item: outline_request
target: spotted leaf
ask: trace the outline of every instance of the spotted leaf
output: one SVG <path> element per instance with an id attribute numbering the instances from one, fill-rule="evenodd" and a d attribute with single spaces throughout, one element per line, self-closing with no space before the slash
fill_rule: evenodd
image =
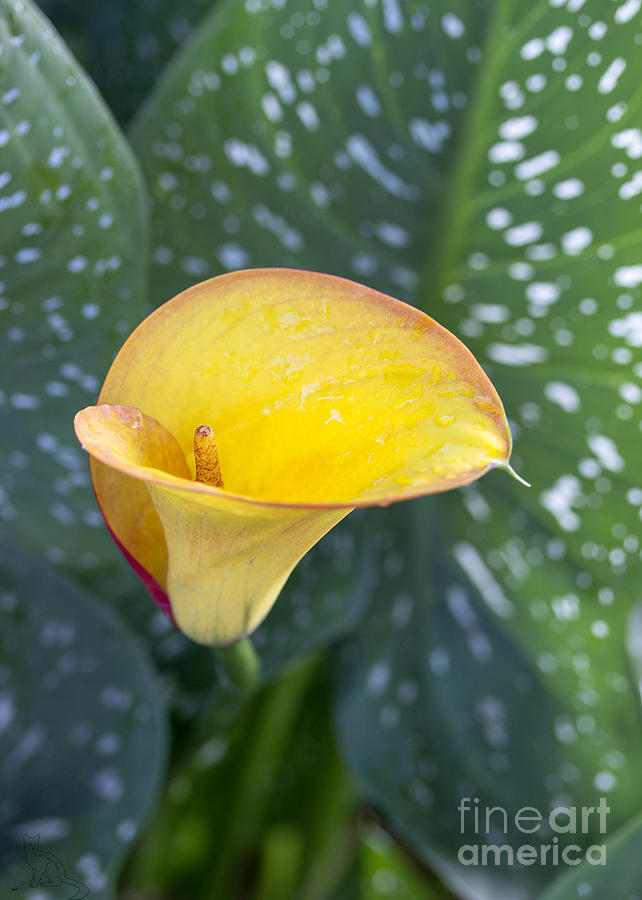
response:
<path id="1" fill-rule="evenodd" d="M 92 898 L 113 898 L 119 865 L 145 821 L 161 783 L 166 753 L 165 717 L 156 682 L 138 645 L 120 620 L 56 571 L 5 543 L 0 549 L 0 618 L 0 816 L 0 887 L 6 896 L 31 897 L 61 897 L 60 888 L 46 892 L 63 870 L 68 878 L 84 884 Z M 37 834 L 41 852 L 53 854 L 63 869 L 53 863 L 48 874 L 29 855 Z M 68 883 L 69 896 L 85 896 L 77 885 Z"/>
<path id="2" fill-rule="evenodd" d="M 243 266 L 286 264 L 354 277 L 420 306 L 464 339 L 491 375 L 512 420 L 518 467 L 534 484 L 530 492 L 495 475 L 465 492 L 367 516 L 373 546 L 382 558 L 371 614 L 345 651 L 339 683 L 339 728 L 346 753 L 367 791 L 411 842 L 468 891 L 472 872 L 457 864 L 457 806 L 464 791 L 518 807 L 536 799 L 545 810 L 559 798 L 613 797 L 614 828 L 639 807 L 640 795 L 632 774 L 640 752 L 639 705 L 625 649 L 625 623 L 640 584 L 639 404 L 642 399 L 640 347 L 640 115 L 639 58 L 642 29 L 639 2 L 463 3 L 364 0 L 350 5 L 304 0 L 282 4 L 250 0 L 222 4 L 195 34 L 145 108 L 131 132 L 154 198 L 153 283 L 158 303 L 196 279 Z M 524 896 L 532 896 L 554 872 L 532 867 L 520 875 Z M 511 876 L 498 870 L 489 890 L 515 895 Z"/>
<path id="3" fill-rule="evenodd" d="M 141 315 L 145 276 L 146 230 L 141 182 L 130 152 L 92 86 L 44 18 L 25 0 L 0 0 L 0 254 L 0 350 L 4 367 L 0 397 L 0 427 L 3 437 L 0 455 L 0 520 L 18 541 L 28 542 L 51 561 L 83 572 L 105 559 L 116 560 L 92 497 L 86 461 L 74 440 L 72 422 L 75 411 L 95 399 L 101 379 L 117 347 Z"/>

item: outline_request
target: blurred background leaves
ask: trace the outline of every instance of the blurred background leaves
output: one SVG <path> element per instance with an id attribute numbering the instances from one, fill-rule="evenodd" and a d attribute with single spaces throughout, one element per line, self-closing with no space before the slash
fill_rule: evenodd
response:
<path id="1" fill-rule="evenodd" d="M 170 896 L 213 896 L 206 863 L 216 856 L 217 897 L 249 895 L 320 897 L 449 897 L 431 868 L 462 898 L 537 897 L 560 872 L 551 866 L 466 868 L 457 863 L 457 848 L 474 838 L 460 833 L 458 803 L 466 795 L 508 810 L 610 801 L 609 836 L 640 809 L 639 615 L 641 489 L 639 485 L 640 321 L 641 14 L 639 2 L 366 2 L 230 0 L 207 3 L 40 3 L 106 98 L 110 114 L 80 69 L 27 3 L 1 1 L 3 91 L 0 192 L 3 301 L 3 445 L 1 510 L 7 533 L 116 606 L 157 666 L 161 694 L 174 717 L 172 766 L 162 806 L 124 881 L 140 890 L 153 883 Z M 113 352 L 141 315 L 193 282 L 236 267 L 286 265 L 343 274 L 418 305 L 463 338 L 489 373 L 505 402 L 516 444 L 515 466 L 535 485 L 529 492 L 496 473 L 470 489 L 349 519 L 305 559 L 255 640 L 271 682 L 248 706 L 231 688 L 210 652 L 190 646 L 151 606 L 96 523 L 84 463 L 69 428 L 74 410 L 92 401 Z M 608 896 L 625 898 L 642 879 L 635 859 Z M 549 896 L 569 897 L 594 876 L 561 878 Z M 361 821 L 356 811 L 364 800 L 377 810 L 379 825 Z M 357 786 L 347 777 L 333 743 L 330 718 Z M 130 125 L 131 152 L 110 116 Z M 137 166 L 147 182 L 151 247 L 147 246 L 146 196 Z M 311 657 L 331 644 L 333 652 L 314 668 Z M 383 836 L 381 821 L 403 844 L 403 850 Z M 571 837 L 588 845 L 600 837 L 592 833 Z M 505 840 L 517 846 L 522 837 L 512 828 Z M 244 874 L 228 872 L 240 859 Z"/>

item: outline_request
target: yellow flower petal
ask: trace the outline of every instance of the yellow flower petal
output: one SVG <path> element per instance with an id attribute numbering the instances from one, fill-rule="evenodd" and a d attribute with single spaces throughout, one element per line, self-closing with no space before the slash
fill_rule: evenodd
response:
<path id="1" fill-rule="evenodd" d="M 136 562 L 168 593 L 175 620 L 188 635 L 204 643 L 229 643 L 254 629 L 266 614 L 297 560 L 353 507 L 388 503 L 465 484 L 510 458 L 510 436 L 500 400 L 487 377 L 462 343 L 423 313 L 378 292 L 334 276 L 291 270 L 267 269 L 232 273 L 195 286 L 158 309 L 139 326 L 120 351 L 105 381 L 97 406 L 79 413 L 76 424 L 79 439 L 98 462 L 91 466 L 97 497 L 114 536 Z M 225 490 L 194 482 L 193 433 L 202 424 L 213 428 Z"/>

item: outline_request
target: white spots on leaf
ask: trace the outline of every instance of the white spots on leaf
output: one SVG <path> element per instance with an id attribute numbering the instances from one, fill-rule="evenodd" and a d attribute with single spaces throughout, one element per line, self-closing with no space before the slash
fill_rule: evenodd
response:
<path id="1" fill-rule="evenodd" d="M 540 223 L 531 221 L 509 228 L 504 234 L 505 241 L 512 246 L 524 246 L 538 240 L 543 235 L 543 229 Z"/>
<path id="2" fill-rule="evenodd" d="M 608 67 L 598 82 L 598 91 L 602 94 L 607 94 L 612 92 L 616 87 L 618 80 L 625 70 L 627 65 L 626 60 L 622 57 L 617 57 Z"/>
<path id="3" fill-rule="evenodd" d="M 390 33 L 395 34 L 401 31 L 403 24 L 403 18 L 399 4 L 399 0 L 382 0 L 383 6 L 384 28 Z"/>
<path id="4" fill-rule="evenodd" d="M 367 138 L 360 134 L 350 135 L 346 142 L 346 150 L 353 161 L 358 165 L 375 181 L 389 193 L 410 200 L 417 199 L 417 189 L 413 186 L 406 184 L 400 177 L 385 166 L 381 161 L 375 148 Z"/>
<path id="5" fill-rule="evenodd" d="M 11 406 L 16 409 L 25 410 L 34 410 L 40 408 L 40 400 L 36 395 L 20 392 L 15 392 L 10 395 L 9 400 Z"/>
<path id="6" fill-rule="evenodd" d="M 571 256 L 578 255 L 584 251 L 593 241 L 593 235 L 590 229 L 585 226 L 580 226 L 562 235 L 561 243 L 564 253 Z"/>
<path id="7" fill-rule="evenodd" d="M 569 26 L 563 25 L 553 30 L 546 39 L 546 46 L 549 51 L 555 55 L 560 55 L 565 53 L 573 35 L 573 31 Z"/>
<path id="8" fill-rule="evenodd" d="M 241 168 L 247 168 L 254 174 L 261 176 L 266 176 L 270 168 L 268 161 L 254 144 L 247 144 L 240 140 L 235 138 L 229 138 L 224 143 L 224 151 L 229 161 L 233 166 Z"/>
<path id="9" fill-rule="evenodd" d="M 474 484 L 461 489 L 461 495 L 465 506 L 471 517 L 477 521 L 484 522 L 489 521 L 492 517 L 492 510 L 488 503 L 478 488 Z"/>
<path id="10" fill-rule="evenodd" d="M 300 69 L 296 75 L 296 80 L 299 87 L 304 93 L 310 93 L 316 89 L 316 81 L 311 71 L 307 69 Z"/>
<path id="11" fill-rule="evenodd" d="M 353 12 L 348 15 L 347 20 L 348 29 L 352 37 L 359 46 L 366 47 L 371 45 L 372 41 L 372 34 L 370 28 L 365 19 L 361 14 Z"/>
<path id="12" fill-rule="evenodd" d="M 307 101 L 302 101 L 297 104 L 296 109 L 296 113 L 303 124 L 308 131 L 317 131 L 320 126 L 320 121 L 315 108 Z"/>
<path id="13" fill-rule="evenodd" d="M 77 860 L 77 868 L 81 875 L 84 882 L 91 892 L 102 892 L 107 884 L 107 877 L 106 873 L 102 871 L 99 859 L 95 854 L 85 854 Z"/>
<path id="14" fill-rule="evenodd" d="M 132 707 L 134 698 L 130 690 L 126 688 L 122 688 L 112 684 L 108 684 L 101 690 L 100 698 L 101 702 L 106 708 L 115 709 L 122 711 L 127 711 Z"/>
<path id="15" fill-rule="evenodd" d="M 289 226 L 283 218 L 277 214 L 272 212 L 263 204 L 259 204 L 253 207 L 252 213 L 255 220 L 259 225 L 265 228 L 274 234 L 285 248 L 294 252 L 300 251 L 304 245 L 303 237 L 299 231 Z"/>
<path id="16" fill-rule="evenodd" d="M 533 93 L 538 93 L 542 91 L 547 83 L 547 77 L 540 72 L 526 78 L 526 88 Z"/>
<path id="17" fill-rule="evenodd" d="M 618 190 L 618 196 L 624 200 L 628 200 L 639 195 L 642 191 L 642 170 L 638 170 L 630 180 L 621 184 Z"/>
<path id="18" fill-rule="evenodd" d="M 545 51 L 545 45 L 543 40 L 539 38 L 533 38 L 525 43 L 520 50 L 520 56 L 525 60 L 529 61 L 537 58 Z"/>
<path id="19" fill-rule="evenodd" d="M 77 274 L 85 270 L 88 264 L 88 261 L 86 257 L 82 255 L 75 255 L 67 264 L 67 270 L 73 274 Z"/>
<path id="20" fill-rule="evenodd" d="M 617 472 L 622 471 L 625 467 L 625 462 L 622 456 L 621 456 L 613 439 L 605 435 L 597 434 L 587 436 L 587 444 L 597 458 L 602 467 L 612 472 Z"/>
<path id="21" fill-rule="evenodd" d="M 631 347 L 638 347 L 642 346 L 642 312 L 632 312 L 619 319 L 615 319 L 610 322 L 608 328 L 611 335 L 624 339 L 627 344 Z M 626 363 L 630 362 L 630 352 L 625 348 L 617 348 L 613 357 L 616 361 L 620 361 Z M 618 356 L 614 355 L 617 351 Z"/>
<path id="22" fill-rule="evenodd" d="M 548 350 L 544 347 L 528 343 L 518 344 L 506 344 L 497 342 L 490 344 L 487 348 L 487 355 L 494 361 L 509 366 L 527 366 L 544 362 L 548 359 Z"/>
<path id="23" fill-rule="evenodd" d="M 359 85 L 356 91 L 357 102 L 364 113 L 370 117 L 376 117 L 380 115 L 381 111 L 381 105 L 372 88 L 366 85 Z"/>
<path id="24" fill-rule="evenodd" d="M 41 249 L 33 247 L 34 248 L 24 248 L 16 252 L 14 258 L 17 263 L 22 264 L 26 264 L 37 261 L 42 257 Z"/>
<path id="25" fill-rule="evenodd" d="M 218 247 L 215 252 L 217 257 L 223 266 L 228 270 L 240 269 L 248 265 L 250 261 L 250 256 L 247 250 L 235 242 L 229 242 Z"/>
<path id="26" fill-rule="evenodd" d="M 185 274 L 196 277 L 202 277 L 208 272 L 209 266 L 206 260 L 202 258 L 191 256 L 182 257 L 179 264 L 181 269 Z"/>
<path id="27" fill-rule="evenodd" d="M 48 167 L 53 168 L 57 168 L 61 166 L 64 161 L 70 154 L 70 148 L 67 146 L 59 146 L 53 148 L 50 153 L 47 162 Z"/>
<path id="28" fill-rule="evenodd" d="M 628 0 L 618 7 L 615 13 L 615 22 L 618 24 L 624 24 L 628 22 L 639 12 L 642 5 L 642 0 Z"/>
<path id="29" fill-rule="evenodd" d="M 461 38 L 465 32 L 465 26 L 462 20 L 452 12 L 449 12 L 442 15 L 441 22 L 442 29 L 447 36 L 453 39 Z"/>
<path id="30" fill-rule="evenodd" d="M 3 760 L 2 767 L 6 775 L 12 776 L 18 773 L 38 752 L 44 744 L 47 736 L 45 728 L 38 724 L 34 724 L 25 731 Z"/>
<path id="31" fill-rule="evenodd" d="M 580 397 L 575 388 L 567 383 L 559 381 L 551 381 L 546 384 L 544 390 L 544 394 L 546 398 L 557 405 L 567 413 L 575 413 L 579 411 L 581 407 Z"/>
<path id="32" fill-rule="evenodd" d="M 474 303 L 470 308 L 470 312 L 475 320 L 486 323 L 499 324 L 506 322 L 510 316 L 510 312 L 509 308 L 501 304 L 479 303 Z"/>
<path id="33" fill-rule="evenodd" d="M 412 619 L 414 603 L 412 595 L 405 593 L 400 593 L 395 596 L 390 615 L 390 621 L 396 628 L 401 629 L 406 628 L 410 623 Z"/>
<path id="34" fill-rule="evenodd" d="M 642 402 L 642 388 L 638 385 L 632 382 L 625 382 L 619 386 L 618 391 L 621 398 L 626 402 L 632 404 L 636 404 Z"/>
<path id="35" fill-rule="evenodd" d="M 283 116 L 283 111 L 278 99 L 274 93 L 266 93 L 261 100 L 261 104 L 264 112 L 269 121 L 274 122 L 278 122 L 282 120 Z"/>
<path id="36" fill-rule="evenodd" d="M 512 603 L 505 595 L 502 589 L 495 579 L 492 573 L 474 546 L 466 542 L 456 543 L 453 549 L 453 554 L 458 563 L 470 579 L 489 608 L 500 618 L 510 618 L 514 613 L 514 607 Z"/>
<path id="37" fill-rule="evenodd" d="M 581 611 L 579 598 L 575 593 L 570 593 L 565 595 L 554 597 L 551 602 L 551 606 L 555 616 L 559 621 L 566 622 L 576 621 L 580 619 Z"/>
<path id="38" fill-rule="evenodd" d="M 527 247 L 526 254 L 530 259 L 536 261 L 553 259 L 557 253 L 556 246 L 551 243 L 543 243 Z"/>
<path id="39" fill-rule="evenodd" d="M 330 206 L 330 196 L 325 186 L 320 182 L 312 182 L 309 187 L 309 193 L 314 203 L 321 208 L 326 208 Z"/>
<path id="40" fill-rule="evenodd" d="M 540 504 L 553 515 L 562 529 L 569 532 L 577 531 L 581 525 L 579 517 L 572 507 L 581 495 L 581 488 L 579 480 L 573 475 L 561 475 L 551 487 L 540 495 Z"/>
<path id="41" fill-rule="evenodd" d="M 450 655 L 446 649 L 438 647 L 431 650 L 428 657 L 428 663 L 431 670 L 434 675 L 441 676 L 447 675 L 450 670 Z"/>
<path id="42" fill-rule="evenodd" d="M 122 744 L 122 739 L 118 734 L 112 733 L 105 733 L 96 738 L 95 747 L 96 753 L 102 756 L 110 756 L 119 752 Z"/>
<path id="43" fill-rule="evenodd" d="M 510 141 L 520 140 L 525 137 L 533 133 L 537 127 L 537 119 L 531 115 L 514 117 L 507 120 L 501 124 L 498 130 L 499 135 L 503 140 Z"/>
<path id="44" fill-rule="evenodd" d="M 369 694 L 376 696 L 382 694 L 388 686 L 391 675 L 391 670 L 388 662 L 377 662 L 369 670 L 366 681 L 366 689 Z"/>
<path id="45" fill-rule="evenodd" d="M 577 178 L 570 178 L 563 181 L 559 182 L 553 186 L 553 193 L 557 198 L 564 199 L 572 199 L 581 195 L 584 191 L 584 185 L 582 181 Z"/>
<path id="46" fill-rule="evenodd" d="M 409 130 L 412 137 L 416 144 L 429 152 L 437 153 L 442 151 L 445 141 L 451 136 L 451 128 L 448 122 L 441 120 L 431 124 L 427 119 L 420 118 L 415 118 L 410 120 L 409 125 Z"/>
<path id="47" fill-rule="evenodd" d="M 623 287 L 633 288 L 642 284 L 642 264 L 634 264 L 636 265 L 619 267 L 615 272 L 613 278 L 616 285 Z M 629 321 L 633 321 L 637 314 L 642 318 L 642 313 L 638 314 L 634 313 L 622 320 L 615 320 L 620 322 Z M 618 332 L 611 331 L 612 335 Z M 635 347 L 640 344 L 634 344 Z"/>
<path id="48" fill-rule="evenodd" d="M 74 642 L 77 630 L 74 622 L 70 621 L 50 620 L 44 622 L 41 628 L 38 639 L 40 644 L 44 647 L 58 647 L 65 648 L 70 646 Z M 52 437 L 53 445 L 50 444 L 51 450 L 57 449 L 57 442 Z"/>
<path id="49" fill-rule="evenodd" d="M 221 68 L 224 73 L 228 75 L 235 75 L 239 69 L 239 63 L 236 57 L 232 54 L 227 53 L 221 58 Z"/>
<path id="50" fill-rule="evenodd" d="M 491 146 L 488 152 L 488 157 L 491 162 L 498 164 L 515 161 L 522 159 L 525 153 L 525 148 L 520 142 L 514 141 L 502 141 Z"/>
<path id="51" fill-rule="evenodd" d="M 8 693 L 0 694 L 0 736 L 7 730 L 14 718 L 15 714 L 15 704 L 12 696 Z"/>
<path id="52" fill-rule="evenodd" d="M 265 72 L 268 82 L 273 89 L 277 92 L 282 103 L 287 104 L 294 102 L 297 94 L 296 89 L 292 83 L 290 71 L 281 63 L 275 60 L 270 60 L 265 65 Z"/>
<path id="53" fill-rule="evenodd" d="M 529 262 L 521 261 L 516 261 L 518 262 L 511 263 L 508 268 L 508 273 L 511 278 L 517 281 L 528 281 L 533 278 L 535 272 L 534 268 Z M 531 332 L 529 331 L 519 333 L 528 334 Z"/>
<path id="54" fill-rule="evenodd" d="M 500 207 L 496 207 L 489 211 L 486 216 L 486 222 L 489 228 L 496 230 L 500 230 L 509 226 L 512 221 L 512 214 L 507 209 Z"/>
<path id="55" fill-rule="evenodd" d="M 560 156 L 557 151 L 549 150 L 518 164 L 515 168 L 515 174 L 518 179 L 523 180 L 533 178 L 542 174 L 557 166 L 560 161 Z"/>
<path id="56" fill-rule="evenodd" d="M 480 629 L 479 618 L 465 590 L 459 584 L 448 587 L 446 594 L 446 604 L 453 617 L 466 633 L 467 641 L 471 653 L 477 662 L 481 664 L 487 663 L 493 658 L 493 650 L 487 635 Z M 450 666 L 450 661 L 447 651 L 440 652 L 436 649 L 429 659 L 432 671 L 436 674 L 446 674 Z"/>
<path id="57" fill-rule="evenodd" d="M 603 639 L 609 636 L 610 630 L 608 623 L 606 621 L 597 619 L 593 621 L 591 625 L 591 632 L 596 638 Z"/>
<path id="58" fill-rule="evenodd" d="M 318 63 L 323 66 L 329 66 L 335 60 L 344 58 L 346 54 L 345 46 L 341 38 L 335 34 L 330 34 L 324 44 L 320 44 L 316 52 L 315 57 Z"/>
<path id="59" fill-rule="evenodd" d="M 3 105 L 8 106 L 20 97 L 21 93 L 20 89 L 17 87 L 13 87 L 6 91 L 2 96 L 1 101 Z"/>
<path id="60" fill-rule="evenodd" d="M 628 157 L 632 159 L 637 159 L 642 157 L 642 129 L 638 128 L 629 128 L 614 134 L 611 139 L 612 146 L 618 149 L 624 149 Z"/>
<path id="61" fill-rule="evenodd" d="M 528 300 L 536 306 L 548 307 L 549 305 L 558 301 L 560 296 L 560 289 L 555 283 L 549 282 L 532 282 L 526 287 L 525 294 Z"/>
<path id="62" fill-rule="evenodd" d="M 397 247 L 402 247 L 408 244 L 410 239 L 410 235 L 408 231 L 399 225 L 389 222 L 383 221 L 378 223 L 374 227 L 374 231 L 378 238 L 390 246 Z"/>
<path id="63" fill-rule="evenodd" d="M 123 843 L 129 843 L 136 837 L 138 830 L 136 823 L 131 820 L 124 819 L 119 822 L 116 829 L 116 837 Z"/>

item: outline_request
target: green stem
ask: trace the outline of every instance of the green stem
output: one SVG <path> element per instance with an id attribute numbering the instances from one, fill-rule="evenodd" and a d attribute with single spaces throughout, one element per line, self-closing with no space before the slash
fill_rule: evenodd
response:
<path id="1" fill-rule="evenodd" d="M 257 651 L 248 637 L 238 642 L 225 647 L 217 648 L 217 655 L 228 678 L 233 685 L 245 691 L 251 692 L 260 683 L 261 663 Z"/>
<path id="2" fill-rule="evenodd" d="M 308 857 L 310 861 L 304 873 L 303 883 L 298 895 L 299 900 L 321 900 L 334 895 L 343 877 L 355 857 L 358 847 L 356 822 L 357 796 L 356 788 L 334 748 L 320 773 L 318 787 L 312 798 L 311 807 L 315 812 L 308 840 Z"/>
<path id="3" fill-rule="evenodd" d="M 243 868 L 243 861 L 263 828 L 265 815 L 283 760 L 283 751 L 289 739 L 317 659 L 313 658 L 296 670 L 285 675 L 265 693 L 256 712 L 256 721 L 243 763 L 239 768 L 240 776 L 234 790 L 234 801 L 231 807 L 222 842 L 217 848 L 216 856 L 212 863 L 211 876 L 204 888 L 203 896 L 214 897 L 218 900 L 231 900 L 238 884 L 239 875 Z"/>

